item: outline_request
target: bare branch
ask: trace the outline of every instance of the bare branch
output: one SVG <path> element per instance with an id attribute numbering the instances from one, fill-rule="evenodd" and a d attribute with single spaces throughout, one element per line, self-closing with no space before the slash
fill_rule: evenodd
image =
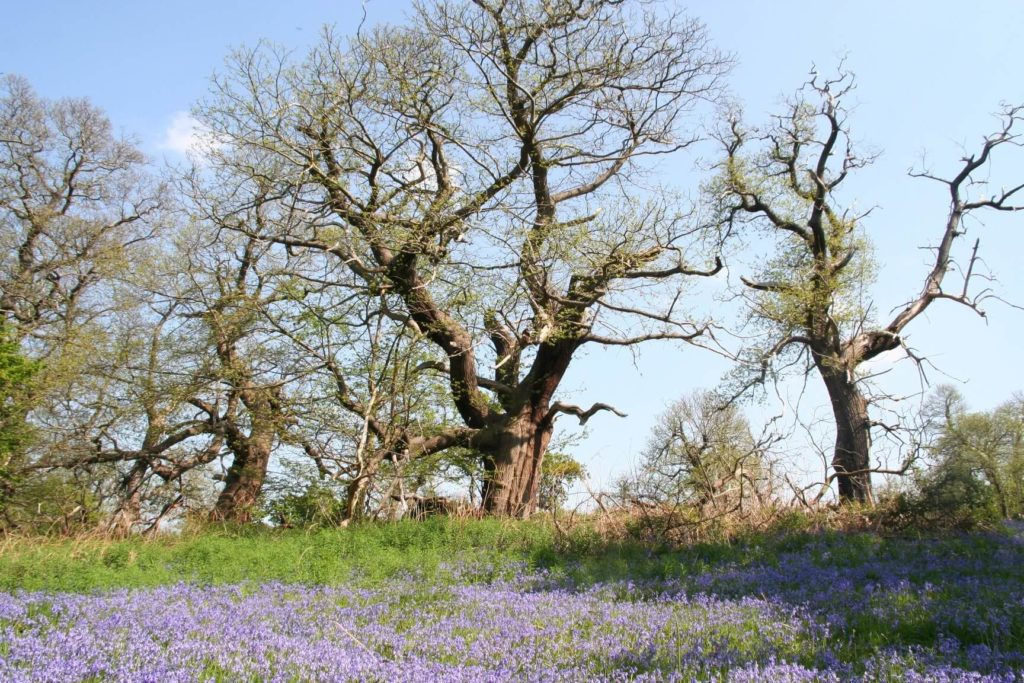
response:
<path id="1" fill-rule="evenodd" d="M 584 410 L 578 406 L 561 402 L 556 402 L 551 405 L 545 420 L 550 422 L 558 413 L 571 414 L 578 417 L 580 425 L 585 425 L 588 420 L 595 414 L 600 411 L 609 411 L 620 417 L 626 418 L 627 415 L 609 404 L 603 403 L 595 403 L 589 409 Z"/>

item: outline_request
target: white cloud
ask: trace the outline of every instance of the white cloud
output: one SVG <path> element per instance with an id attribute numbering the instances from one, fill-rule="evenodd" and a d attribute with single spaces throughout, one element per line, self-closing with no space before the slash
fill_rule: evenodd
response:
<path id="1" fill-rule="evenodd" d="M 195 119 L 188 112 L 180 111 L 175 113 L 169 125 L 159 146 L 163 149 L 194 158 L 201 158 L 208 155 L 210 151 L 217 146 L 211 133 L 203 124 Z"/>

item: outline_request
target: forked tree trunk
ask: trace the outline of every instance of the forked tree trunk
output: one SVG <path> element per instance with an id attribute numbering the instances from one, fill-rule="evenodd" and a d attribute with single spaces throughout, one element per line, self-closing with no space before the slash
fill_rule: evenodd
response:
<path id="1" fill-rule="evenodd" d="M 486 454 L 490 457 L 485 462 L 486 477 L 483 488 L 482 507 L 486 514 L 504 517 L 526 518 L 536 510 L 538 489 L 543 458 L 552 434 L 552 422 L 545 418 L 546 411 L 531 411 L 513 420 L 497 435 L 495 446 Z"/>
<path id="2" fill-rule="evenodd" d="M 827 389 L 835 418 L 836 436 L 832 467 L 836 474 L 840 500 L 842 503 L 855 502 L 868 503 L 872 501 L 872 488 L 870 468 L 870 422 L 867 409 L 867 402 L 856 383 L 848 378 L 844 369 L 831 367 L 819 362 L 818 367 Z"/>
<path id="3" fill-rule="evenodd" d="M 210 515 L 212 520 L 242 523 L 252 522 L 253 515 L 267 472 L 273 441 L 272 433 L 257 432 L 249 437 L 238 447 L 232 449 L 234 458 L 226 476 L 224 489 L 222 490 Z"/>

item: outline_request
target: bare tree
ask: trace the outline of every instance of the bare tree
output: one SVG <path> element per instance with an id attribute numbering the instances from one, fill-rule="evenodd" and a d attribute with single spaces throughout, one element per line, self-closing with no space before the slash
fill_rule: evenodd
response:
<path id="1" fill-rule="evenodd" d="M 51 102 L 39 98 L 24 79 L 9 75 L 0 79 L 0 256 L 0 307 L 5 321 L 14 326 L 22 339 L 34 339 L 36 355 L 59 349 L 70 330 L 102 312 L 110 304 L 97 296 L 89 297 L 90 290 L 119 273 L 125 261 L 125 249 L 149 237 L 154 227 L 145 220 L 158 212 L 160 191 L 143 173 L 145 158 L 129 141 L 115 137 L 109 119 L 86 100 L 67 99 Z"/>
<path id="2" fill-rule="evenodd" d="M 815 73 L 782 115 L 765 131 L 747 131 L 737 118 L 721 137 L 726 153 L 718 176 L 709 188 L 729 229 L 745 225 L 762 229 L 779 245 L 775 256 L 751 279 L 744 278 L 753 317 L 766 326 L 770 343 L 756 354 L 758 363 L 808 361 L 821 377 L 830 398 L 836 429 L 833 469 L 842 501 L 871 501 L 871 473 L 881 471 L 870 459 L 872 421 L 860 366 L 878 355 L 902 347 L 904 329 L 937 300 L 950 300 L 975 309 L 989 291 L 971 292 L 976 273 L 978 241 L 959 265 L 954 258 L 954 246 L 966 231 L 965 216 L 986 210 L 1015 211 L 1023 207 L 1012 203 L 1024 184 L 988 194 L 985 170 L 992 154 L 1004 146 L 1020 146 L 1021 107 L 1005 108 L 998 131 L 984 138 L 977 152 L 964 157 L 958 170 L 948 178 L 923 172 L 912 174 L 940 182 L 947 187 L 950 202 L 947 218 L 934 232 L 934 260 L 918 295 L 897 310 L 889 323 L 873 321 L 874 304 L 866 293 L 874 265 L 862 226 L 865 215 L 842 209 L 835 195 L 847 176 L 872 160 L 858 155 L 850 144 L 844 100 L 853 87 L 853 75 L 841 70 L 836 78 L 823 79 Z M 944 288 L 949 272 L 957 268 L 961 276 L 953 289 Z"/>
<path id="3" fill-rule="evenodd" d="M 695 339 L 707 329 L 683 312 L 669 282 L 716 273 L 721 266 L 705 252 L 689 253 L 698 241 L 686 217 L 640 185 L 645 158 L 686 148 L 694 138 L 683 129 L 694 106 L 715 96 L 729 61 L 709 46 L 702 25 L 683 16 L 653 11 L 648 3 L 613 0 L 479 1 L 418 4 L 413 27 L 384 27 L 359 34 L 346 44 L 328 33 L 300 65 L 270 46 L 236 55 L 230 72 L 198 112 L 217 142 L 211 164 L 234 172 L 241 183 L 268 179 L 273 193 L 305 212 L 307 220 L 289 231 L 269 230 L 252 233 L 296 251 L 318 251 L 343 263 L 369 295 L 388 294 L 406 325 L 429 341 L 438 355 L 431 366 L 447 377 L 448 393 L 463 423 L 428 436 L 410 435 L 403 447 L 405 458 L 467 445 L 482 453 L 487 471 L 482 500 L 486 510 L 499 515 L 528 515 L 535 507 L 541 465 L 557 414 L 573 414 L 583 422 L 609 405 L 598 403 L 587 409 L 558 402 L 555 393 L 576 352 L 586 344 L 633 345 L 649 339 Z M 657 283 L 659 294 L 645 301 L 640 292 Z"/>
<path id="4" fill-rule="evenodd" d="M 114 293 L 130 259 L 157 231 L 162 207 L 162 187 L 147 176 L 143 154 L 128 140 L 115 136 L 104 113 L 84 99 L 49 101 L 39 97 L 24 79 L 10 75 L 0 78 L 0 330 L 36 368 L 31 386 L 24 384 L 20 388 L 31 393 L 18 420 L 33 427 L 34 439 L 24 439 L 19 452 L 5 454 L 3 468 L 11 476 L 30 473 L 70 445 L 67 440 L 90 411 L 88 395 L 83 373 L 101 351 L 112 348 L 106 328 L 124 302 Z"/>

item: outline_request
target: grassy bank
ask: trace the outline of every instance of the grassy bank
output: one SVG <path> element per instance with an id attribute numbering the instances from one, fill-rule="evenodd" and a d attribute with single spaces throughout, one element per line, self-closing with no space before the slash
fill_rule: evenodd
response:
<path id="1" fill-rule="evenodd" d="M 119 540 L 86 537 L 73 539 L 7 538 L 0 546 L 0 590 L 84 591 L 124 587 L 147 587 L 178 583 L 221 584 L 248 581 L 279 581 L 312 584 L 337 584 L 352 581 L 371 582 L 410 572 L 432 575 L 438 567 L 456 558 L 476 564 L 528 560 L 551 553 L 556 544 L 551 528 L 542 524 L 512 523 L 495 520 L 451 520 L 439 518 L 420 523 L 408 521 L 389 524 L 364 524 L 345 529 L 277 530 L 260 527 L 209 527 L 181 534 Z"/>
<path id="2" fill-rule="evenodd" d="M 921 552 L 912 537 L 883 537 L 873 534 L 799 530 L 750 533 L 731 539 L 672 548 L 606 537 L 584 524 L 565 535 L 545 521 L 521 522 L 436 518 L 425 521 L 358 525 L 345 529 L 277 530 L 260 527 L 209 527 L 181 534 L 119 540 L 99 538 L 8 538 L 0 542 L 0 589 L 80 592 L 116 588 L 150 587 L 184 582 L 204 585 L 275 581 L 313 585 L 370 584 L 409 574 L 432 580 L 488 580 L 512 567 L 543 569 L 580 584 L 625 580 L 680 579 L 725 566 L 778 565 L 781 558 L 803 554 L 831 565 L 852 566 L 880 559 L 897 560 Z M 974 556 L 980 562 L 1006 544 L 996 534 L 957 535 L 927 539 L 932 553 Z"/>

